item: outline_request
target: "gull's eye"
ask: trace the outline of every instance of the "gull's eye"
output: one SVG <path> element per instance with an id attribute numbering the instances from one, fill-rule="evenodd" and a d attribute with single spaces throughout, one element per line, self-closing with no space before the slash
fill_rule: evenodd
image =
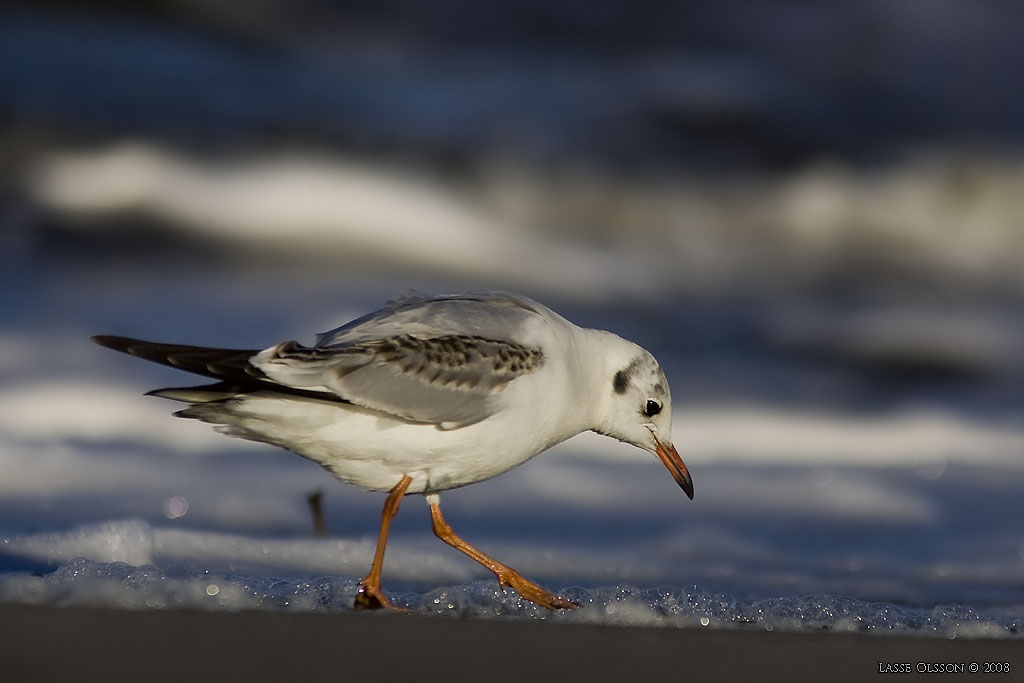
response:
<path id="1" fill-rule="evenodd" d="M 652 417 L 660 412 L 662 408 L 662 404 L 658 401 L 653 399 L 647 399 L 644 409 L 644 414 L 649 417 Z"/>

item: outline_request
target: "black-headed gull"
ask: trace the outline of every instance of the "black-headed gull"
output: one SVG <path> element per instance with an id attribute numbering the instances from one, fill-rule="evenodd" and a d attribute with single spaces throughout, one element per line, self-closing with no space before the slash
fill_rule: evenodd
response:
<path id="1" fill-rule="evenodd" d="M 190 404 L 175 415 L 214 424 L 221 433 L 276 445 L 317 462 L 341 480 L 370 490 L 388 491 L 377 548 L 369 574 L 362 581 L 355 607 L 390 606 L 379 585 L 389 526 L 405 493 L 425 494 L 437 536 L 493 571 L 502 587 L 513 587 L 521 597 L 548 608 L 572 608 L 576 604 L 554 595 L 466 543 L 452 531 L 440 513 L 439 493 L 499 475 L 574 435 L 589 430 L 627 442 L 658 456 L 688 496 L 693 497 L 692 479 L 671 441 L 671 401 L 668 381 L 650 352 L 609 332 L 579 327 L 535 301 L 514 294 L 488 292 L 435 297 L 406 297 L 318 337 L 310 348 L 288 341 L 260 351 L 163 344 L 112 336 L 93 337 L 99 345 L 218 380 L 198 387 L 161 389 L 149 393 Z"/>

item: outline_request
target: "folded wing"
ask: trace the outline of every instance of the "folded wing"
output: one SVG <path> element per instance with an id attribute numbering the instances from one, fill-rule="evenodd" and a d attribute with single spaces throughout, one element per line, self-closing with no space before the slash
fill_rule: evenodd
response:
<path id="1" fill-rule="evenodd" d="M 410 421 L 435 424 L 446 429 L 457 428 L 483 420 L 496 410 L 500 392 L 516 378 L 536 371 L 543 365 L 544 357 L 541 350 L 511 341 L 459 334 L 428 336 L 400 334 L 393 336 L 331 346 L 304 347 L 290 341 L 260 352 L 249 360 L 253 367 L 272 381 L 284 386 L 316 392 L 328 392 L 357 405 Z"/>

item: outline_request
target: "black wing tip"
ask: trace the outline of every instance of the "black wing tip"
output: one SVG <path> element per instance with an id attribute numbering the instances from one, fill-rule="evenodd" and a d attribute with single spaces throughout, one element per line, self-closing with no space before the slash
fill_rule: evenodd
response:
<path id="1" fill-rule="evenodd" d="M 131 345 L 139 343 L 139 340 L 130 338 L 112 335 L 94 335 L 90 337 L 91 341 L 103 347 L 123 352 L 128 353 Z"/>

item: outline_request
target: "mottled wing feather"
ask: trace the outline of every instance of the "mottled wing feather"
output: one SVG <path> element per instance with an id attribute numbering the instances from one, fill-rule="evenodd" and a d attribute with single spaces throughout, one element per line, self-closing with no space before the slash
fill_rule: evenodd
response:
<path id="1" fill-rule="evenodd" d="M 285 386 L 328 391 L 352 403 L 411 421 L 438 424 L 445 428 L 456 428 L 483 420 L 494 412 L 496 397 L 510 382 L 541 367 L 544 359 L 540 350 L 512 342 L 465 335 L 446 335 L 424 338 L 403 333 L 389 338 L 364 340 L 349 345 L 306 348 L 290 342 L 262 351 L 251 362 L 270 379 Z"/>

